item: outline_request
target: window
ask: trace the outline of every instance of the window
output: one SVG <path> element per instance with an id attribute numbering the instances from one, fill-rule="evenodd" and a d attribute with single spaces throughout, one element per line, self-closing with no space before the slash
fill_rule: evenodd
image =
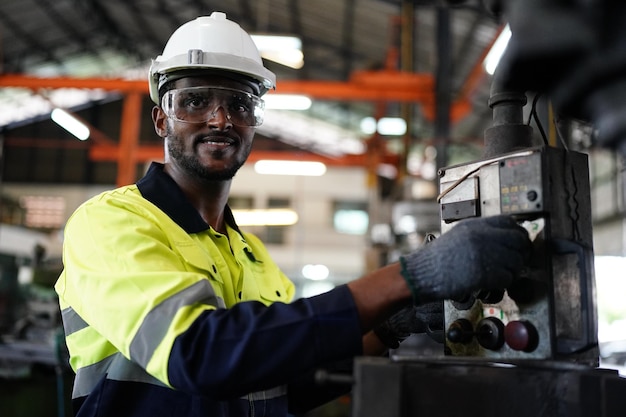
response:
<path id="1" fill-rule="evenodd" d="M 56 196 L 24 196 L 20 198 L 20 204 L 26 211 L 25 216 L 24 225 L 31 228 L 52 229 L 61 228 L 65 221 L 65 214 L 66 202 L 64 197 Z"/>
<path id="2" fill-rule="evenodd" d="M 369 215 L 367 209 L 367 204 L 364 202 L 342 201 L 334 201 L 333 218 L 333 226 L 336 231 L 340 233 L 359 235 L 362 235 L 367 233 L 369 222 Z"/>
<path id="3" fill-rule="evenodd" d="M 291 201 L 289 198 L 279 197 L 269 197 L 266 204 L 260 207 L 255 207 L 254 198 L 250 196 L 231 196 L 229 199 L 229 204 L 231 208 L 235 213 L 235 217 L 238 217 L 237 210 L 247 211 L 246 210 L 281 209 L 290 209 Z M 243 230 L 254 234 L 260 238 L 266 244 L 284 244 L 286 240 L 286 233 L 289 227 L 287 226 L 252 225 L 253 223 L 246 225 L 244 220 L 241 218 L 239 219 L 245 223 L 239 223 Z"/>
<path id="4" fill-rule="evenodd" d="M 289 227 L 290 226 L 266 226 L 265 229 L 264 241 L 269 244 L 285 244 L 286 240 L 286 233 Z M 289 198 L 269 197 L 267 204 L 267 208 L 271 209 L 286 208 L 290 208 L 291 204 L 291 200 Z"/>
<path id="5" fill-rule="evenodd" d="M 234 196 L 229 196 L 228 204 L 232 210 L 240 209 L 249 209 L 253 208 L 253 196 Z"/>

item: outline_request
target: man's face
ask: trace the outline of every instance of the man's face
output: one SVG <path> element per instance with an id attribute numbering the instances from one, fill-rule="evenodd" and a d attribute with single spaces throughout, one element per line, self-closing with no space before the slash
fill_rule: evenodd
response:
<path id="1" fill-rule="evenodd" d="M 153 118 L 156 130 L 159 135 L 165 138 L 167 155 L 166 163 L 172 164 L 174 169 L 187 175 L 209 180 L 230 180 L 245 162 L 250 153 L 255 131 L 255 127 L 235 125 L 227 116 L 227 109 L 219 106 L 216 111 L 206 122 L 194 123 L 183 122 L 167 116 L 162 108 L 156 109 Z M 183 78 L 176 81 L 173 88 L 178 89 L 190 87 L 224 87 L 253 93 L 250 86 L 233 80 L 217 76 Z"/>

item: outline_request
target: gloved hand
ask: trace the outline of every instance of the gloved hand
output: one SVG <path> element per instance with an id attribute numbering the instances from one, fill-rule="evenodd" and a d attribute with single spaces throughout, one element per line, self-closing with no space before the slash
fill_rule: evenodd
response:
<path id="1" fill-rule="evenodd" d="M 394 314 L 384 322 L 374 328 L 374 332 L 385 345 L 390 348 L 398 348 L 400 343 L 412 334 L 416 334 L 443 329 L 444 314 L 442 301 L 438 301 L 416 306 L 410 305 L 405 307 Z"/>
<path id="2" fill-rule="evenodd" d="M 461 221 L 438 238 L 414 252 L 400 256 L 401 272 L 413 295 L 414 303 L 418 305 L 434 300 L 450 299 L 459 301 L 477 289 L 500 289 L 508 287 L 522 268 L 532 249 L 532 244 L 525 229 L 520 226 L 509 216 L 498 216 L 470 219 Z"/>

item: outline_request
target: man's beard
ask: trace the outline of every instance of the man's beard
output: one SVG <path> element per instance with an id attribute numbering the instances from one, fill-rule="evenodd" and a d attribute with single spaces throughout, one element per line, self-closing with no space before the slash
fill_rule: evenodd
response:
<path id="1" fill-rule="evenodd" d="M 196 154 L 188 155 L 185 154 L 183 140 L 177 136 L 171 134 L 171 130 L 168 128 L 167 143 L 168 153 L 171 158 L 177 161 L 178 165 L 186 171 L 203 179 L 213 181 L 218 181 L 231 180 L 246 161 L 244 160 L 240 161 L 236 161 L 236 164 L 230 167 L 222 169 L 218 171 L 202 165 Z"/>

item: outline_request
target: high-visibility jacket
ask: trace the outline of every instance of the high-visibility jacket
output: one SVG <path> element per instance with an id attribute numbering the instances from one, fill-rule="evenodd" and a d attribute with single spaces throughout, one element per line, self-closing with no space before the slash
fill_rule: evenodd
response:
<path id="1" fill-rule="evenodd" d="M 76 373 L 72 397 L 76 416 L 144 416 L 286 416 L 287 412 L 314 406 L 336 394 L 333 389 L 315 387 L 312 376 L 315 369 L 348 360 L 362 352 L 361 334 L 357 312 L 350 292 L 345 285 L 315 297 L 293 301 L 294 285 L 278 268 L 259 239 L 240 230 L 226 206 L 227 234 L 218 233 L 203 220 L 160 164 L 153 163 L 145 177 L 135 184 L 102 193 L 81 205 L 68 220 L 64 231 L 63 270 L 55 286 L 59 298 L 71 367 Z"/>

